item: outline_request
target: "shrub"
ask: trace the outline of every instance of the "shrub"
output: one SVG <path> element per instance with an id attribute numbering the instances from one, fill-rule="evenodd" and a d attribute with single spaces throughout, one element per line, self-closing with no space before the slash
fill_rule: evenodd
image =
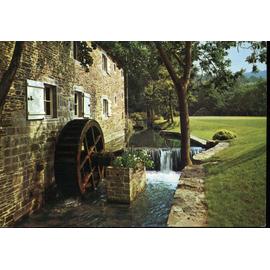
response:
<path id="1" fill-rule="evenodd" d="M 154 164 L 154 163 L 149 154 L 144 150 L 136 150 L 134 151 L 125 151 L 123 155 L 118 157 L 113 161 L 112 165 L 116 167 L 131 168 L 136 169 L 142 166 L 142 165 L 149 169 L 153 168 Z"/>
<path id="2" fill-rule="evenodd" d="M 135 112 L 130 114 L 130 118 L 135 121 L 142 121 L 146 119 L 146 113 L 142 112 Z"/>
<path id="3" fill-rule="evenodd" d="M 213 139 L 216 140 L 227 140 L 231 139 L 236 138 L 236 134 L 234 132 L 224 129 L 220 130 L 219 130 L 213 135 Z"/>
<path id="4" fill-rule="evenodd" d="M 154 115 L 153 120 L 156 121 L 161 120 L 163 118 L 159 115 Z"/>

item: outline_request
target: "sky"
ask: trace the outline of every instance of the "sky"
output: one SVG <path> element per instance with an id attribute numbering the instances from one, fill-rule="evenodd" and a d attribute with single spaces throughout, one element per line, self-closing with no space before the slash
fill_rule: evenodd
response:
<path id="1" fill-rule="evenodd" d="M 231 48 L 229 51 L 229 55 L 227 56 L 231 59 L 232 63 L 231 66 L 231 70 L 234 72 L 238 71 L 242 68 L 246 69 L 246 72 L 251 72 L 252 70 L 252 65 L 247 63 L 245 60 L 247 56 L 251 54 L 251 50 L 247 49 L 239 49 L 239 53 L 236 48 Z M 266 64 L 264 64 L 258 63 L 257 66 L 260 71 L 266 70 Z"/>

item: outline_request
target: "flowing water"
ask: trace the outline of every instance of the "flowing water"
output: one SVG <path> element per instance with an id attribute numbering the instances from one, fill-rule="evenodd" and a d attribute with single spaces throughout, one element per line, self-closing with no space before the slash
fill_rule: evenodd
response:
<path id="1" fill-rule="evenodd" d="M 60 200 L 44 207 L 39 213 L 34 214 L 16 225 L 18 227 L 165 227 L 175 189 L 177 185 L 180 173 L 171 171 L 166 172 L 147 171 L 147 185 L 145 191 L 138 195 L 137 199 L 129 205 L 121 204 L 115 204 L 107 203 L 104 182 L 96 192 L 90 192 L 85 200 L 77 199 Z"/>
<path id="2" fill-rule="evenodd" d="M 52 202 L 38 212 L 16 224 L 17 227 L 165 227 L 176 187 L 180 176 L 177 165 L 180 160 L 180 148 L 154 148 L 140 141 L 140 144 L 135 146 L 145 147 L 154 160 L 155 166 L 155 170 L 151 171 L 147 171 L 147 183 L 146 188 L 142 193 L 138 195 L 137 199 L 129 205 L 111 203 L 107 203 L 106 196 L 105 184 L 103 181 L 98 190 L 94 192 L 89 192 L 84 200 L 76 198 L 65 200 L 60 200 Z M 203 150 L 200 148 L 196 147 L 192 149 L 192 154 Z M 159 138 L 155 137 L 159 142 L 163 141 Z M 151 134 L 152 139 L 157 134 Z"/>

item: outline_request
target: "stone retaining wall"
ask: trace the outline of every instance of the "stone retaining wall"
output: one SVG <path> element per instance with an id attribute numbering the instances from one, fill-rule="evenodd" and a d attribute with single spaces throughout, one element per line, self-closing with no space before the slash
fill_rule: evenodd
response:
<path id="1" fill-rule="evenodd" d="M 168 227 L 203 227 L 207 226 L 207 203 L 205 198 L 204 185 L 205 172 L 204 169 L 203 164 L 196 164 L 198 165 L 187 166 L 182 170 L 178 185 L 174 195 L 174 197 L 167 223 Z M 230 143 L 224 142 L 219 142 L 216 146 L 193 156 L 193 160 L 197 163 L 202 163 L 211 157 L 218 152 L 228 147 Z"/>
<path id="2" fill-rule="evenodd" d="M 125 203 L 129 203 L 136 199 L 137 195 L 145 189 L 146 183 L 146 175 L 145 168 L 135 170 L 131 168 L 116 168 L 111 166 L 106 168 L 106 179 L 107 197 L 108 201 L 113 202 Z"/>

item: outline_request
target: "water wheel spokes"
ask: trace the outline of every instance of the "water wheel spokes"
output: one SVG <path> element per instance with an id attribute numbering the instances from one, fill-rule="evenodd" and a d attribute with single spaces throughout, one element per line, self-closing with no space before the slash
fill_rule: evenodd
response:
<path id="1" fill-rule="evenodd" d="M 104 173 L 104 166 L 100 160 L 94 162 L 95 157 L 104 154 L 104 139 L 102 131 L 98 123 L 94 120 L 83 119 L 79 119 L 68 122 L 61 132 L 56 146 L 55 159 L 55 173 L 56 181 L 64 193 L 69 194 L 79 193 L 84 194 L 88 188 L 96 189 L 99 182 L 103 177 Z"/>

